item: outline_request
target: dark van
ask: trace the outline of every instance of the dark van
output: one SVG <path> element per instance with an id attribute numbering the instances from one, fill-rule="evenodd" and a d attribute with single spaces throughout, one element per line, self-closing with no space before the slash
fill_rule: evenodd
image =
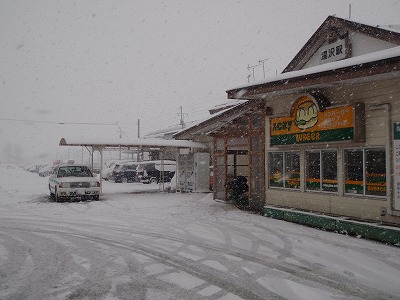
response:
<path id="1" fill-rule="evenodd" d="M 137 171 L 137 175 L 139 179 L 139 181 L 146 184 L 151 183 L 170 182 L 176 171 L 176 162 L 169 160 L 158 160 L 156 161 L 146 161 L 138 163 Z"/>
<path id="2" fill-rule="evenodd" d="M 138 163 L 136 162 L 125 162 L 121 163 L 116 163 L 114 169 L 112 173 L 112 177 L 116 183 L 127 182 L 134 182 L 138 181 L 137 173 L 136 168 L 137 170 Z"/>

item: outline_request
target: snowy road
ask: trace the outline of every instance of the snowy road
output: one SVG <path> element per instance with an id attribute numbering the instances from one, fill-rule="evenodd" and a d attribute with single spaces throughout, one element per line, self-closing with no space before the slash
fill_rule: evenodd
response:
<path id="1" fill-rule="evenodd" d="M 313 229 L 240 211 L 228 205 L 213 201 L 210 194 L 175 194 L 141 193 L 145 185 L 135 184 L 117 184 L 105 182 L 101 201 L 62 203 L 50 202 L 47 196 L 47 179 L 0 163 L 0 299 L 400 299 L 400 248 Z"/>

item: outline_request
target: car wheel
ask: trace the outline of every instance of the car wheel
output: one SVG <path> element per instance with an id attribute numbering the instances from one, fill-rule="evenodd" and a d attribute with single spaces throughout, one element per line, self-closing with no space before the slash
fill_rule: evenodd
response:
<path id="1" fill-rule="evenodd" d="M 62 199 L 58 194 L 58 193 L 56 188 L 55 191 L 54 196 L 55 202 L 62 202 L 63 200 Z"/>
<path id="2" fill-rule="evenodd" d="M 99 195 L 94 195 L 96 196 L 92 196 L 92 200 L 97 201 L 99 200 Z"/>
<path id="3" fill-rule="evenodd" d="M 54 198 L 55 202 L 60 202 L 60 199 L 57 192 L 57 188 L 55 188 Z"/>
<path id="4" fill-rule="evenodd" d="M 155 178 L 151 178 L 150 181 L 150 183 L 158 183 L 158 180 Z"/>
<path id="5" fill-rule="evenodd" d="M 54 194 L 51 192 L 50 185 L 49 185 L 50 199 L 54 199 Z"/>

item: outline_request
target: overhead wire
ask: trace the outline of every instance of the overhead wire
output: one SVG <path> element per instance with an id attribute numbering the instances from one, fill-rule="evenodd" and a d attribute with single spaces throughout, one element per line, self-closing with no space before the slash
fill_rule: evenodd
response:
<path id="1" fill-rule="evenodd" d="M 36 123 L 52 124 L 65 125 L 102 125 L 111 126 L 111 125 L 115 126 L 117 124 L 115 123 L 106 123 L 86 122 L 68 122 L 52 121 L 36 120 L 24 119 L 4 118 L 0 118 L 0 120 L 7 121 L 27 122 Z"/>

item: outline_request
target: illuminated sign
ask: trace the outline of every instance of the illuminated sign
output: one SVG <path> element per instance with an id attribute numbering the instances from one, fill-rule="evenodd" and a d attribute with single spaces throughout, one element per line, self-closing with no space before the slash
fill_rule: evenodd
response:
<path id="1" fill-rule="evenodd" d="M 270 119 L 270 127 L 271 145 L 280 145 L 299 144 L 319 142 L 338 141 L 353 140 L 355 133 L 355 110 L 353 106 L 348 106 L 326 109 L 311 94 L 297 99 L 292 106 L 290 116 L 275 118 Z"/>

